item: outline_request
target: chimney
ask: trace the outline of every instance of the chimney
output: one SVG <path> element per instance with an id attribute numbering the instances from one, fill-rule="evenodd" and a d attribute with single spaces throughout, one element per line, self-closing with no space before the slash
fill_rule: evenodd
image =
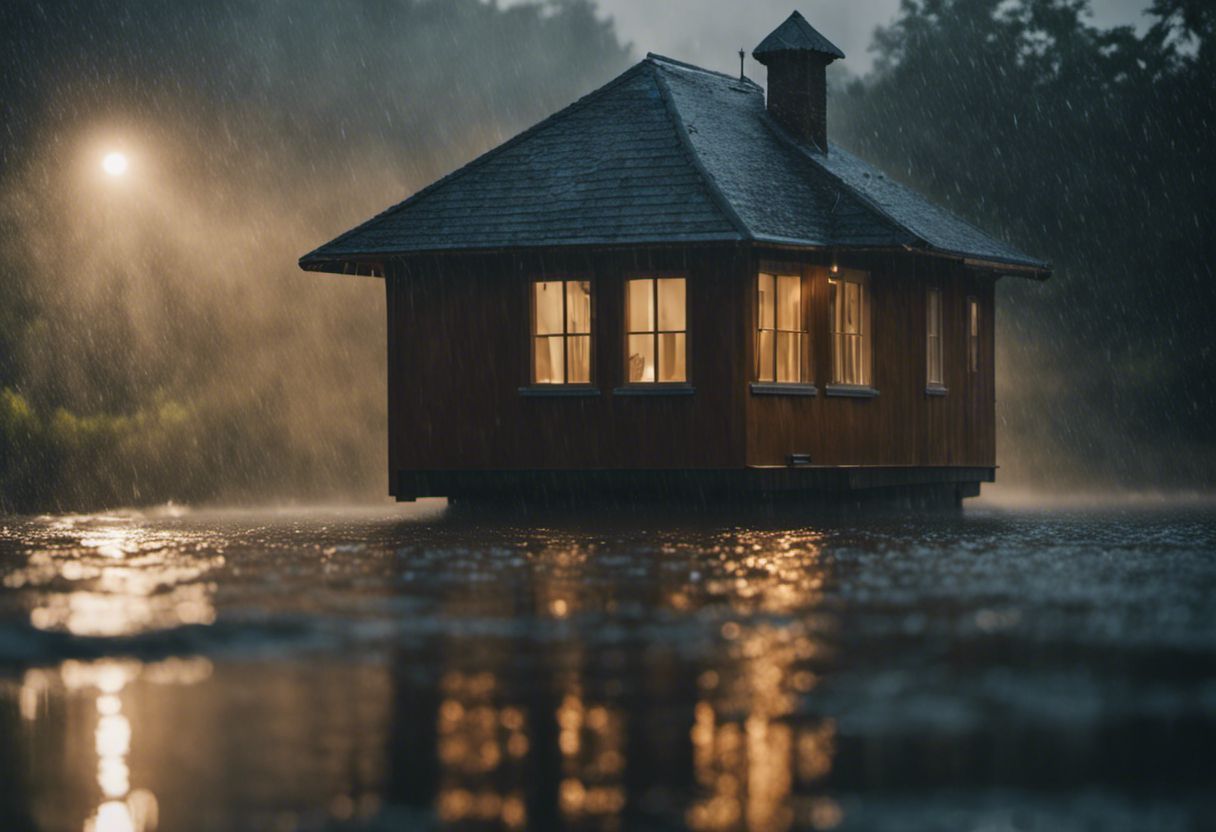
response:
<path id="1" fill-rule="evenodd" d="M 841 51 L 811 26 L 799 12 L 794 11 L 789 18 L 763 40 L 753 51 L 753 57 L 768 68 L 768 89 L 767 108 L 772 117 L 799 141 L 827 153 L 826 68 L 832 61 L 846 57 Z"/>

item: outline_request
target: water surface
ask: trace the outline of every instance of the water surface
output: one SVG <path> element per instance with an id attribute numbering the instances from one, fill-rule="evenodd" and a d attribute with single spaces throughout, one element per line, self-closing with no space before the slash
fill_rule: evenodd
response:
<path id="1" fill-rule="evenodd" d="M 0 827 L 7 830 L 490 829 L 1178 830 L 1211 828 L 1216 802 L 1216 513 L 1202 504 L 1111 509 L 971 508 L 957 515 L 806 516 L 669 512 L 528 516 L 448 512 L 441 504 L 354 510 L 179 511 L 0 519 Z"/>

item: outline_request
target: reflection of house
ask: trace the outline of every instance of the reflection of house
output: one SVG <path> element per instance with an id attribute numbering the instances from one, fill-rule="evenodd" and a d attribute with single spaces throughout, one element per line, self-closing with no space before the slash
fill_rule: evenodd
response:
<path id="1" fill-rule="evenodd" d="M 690 487 L 700 493 L 914 487 L 952 499 L 972 494 L 995 473 L 993 290 L 1001 275 L 1046 278 L 1049 267 L 964 223 L 827 140 L 826 66 L 844 55 L 796 13 L 758 46 L 753 56 L 768 67 L 769 95 L 754 83 L 653 55 L 578 102 L 301 259 L 304 269 L 385 277 L 389 330 L 390 491 L 399 497 Z"/>
<path id="2" fill-rule="evenodd" d="M 689 806 L 684 820 L 696 832 L 723 832 L 736 829 L 829 829 L 839 824 L 842 809 L 823 790 L 824 780 L 831 770 L 835 751 L 835 722 L 796 713 L 796 699 L 807 694 L 815 684 L 814 674 L 802 668 L 817 646 L 804 635 L 795 635 L 789 630 L 760 625 L 732 628 L 717 669 L 702 675 L 698 682 L 700 697 L 696 705 L 692 732 L 694 774 L 700 797 Z"/>

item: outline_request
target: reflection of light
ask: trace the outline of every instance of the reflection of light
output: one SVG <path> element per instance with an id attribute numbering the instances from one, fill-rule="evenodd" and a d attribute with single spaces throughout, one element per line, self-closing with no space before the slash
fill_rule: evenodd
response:
<path id="1" fill-rule="evenodd" d="M 40 630 L 64 630 L 81 636 L 116 636 L 132 634 L 165 623 L 172 625 L 212 624 L 216 616 L 211 600 L 212 586 L 203 584 L 185 584 L 168 591 L 147 595 L 118 592 L 97 592 L 81 591 L 51 595 L 43 605 L 30 612 L 30 624 Z M 132 589 L 145 590 L 146 586 L 138 585 Z"/>
<path id="2" fill-rule="evenodd" d="M 795 667 L 817 652 L 814 642 L 803 633 L 801 623 L 783 626 L 763 625 L 739 628 L 734 639 L 724 641 L 725 661 L 720 671 L 706 671 L 697 680 L 703 696 L 694 709 L 694 723 L 691 733 L 696 780 L 706 794 L 688 809 L 685 820 L 692 829 L 706 832 L 738 828 L 783 830 L 793 828 L 831 829 L 844 819 L 838 803 L 825 796 L 799 797 L 829 774 L 834 754 L 835 725 L 831 720 L 793 721 L 798 695 L 814 687 L 815 674 Z"/>
<path id="3" fill-rule="evenodd" d="M 572 685 L 572 690 L 564 696 L 556 714 L 559 731 L 559 749 L 562 755 L 562 779 L 559 785 L 559 806 L 565 820 L 576 823 L 581 816 L 598 816 L 606 819 L 619 814 L 625 806 L 625 792 L 621 780 L 624 764 L 623 715 L 603 705 L 587 706 L 579 694 L 577 685 Z"/>
<path id="4" fill-rule="evenodd" d="M 129 659 L 106 659 L 95 661 L 65 660 L 57 670 L 31 668 L 23 674 L 18 699 L 22 719 L 36 724 L 32 728 L 36 736 L 41 728 L 36 722 L 50 718 L 41 705 L 53 693 L 91 696 L 97 719 L 92 730 L 97 759 L 95 779 L 100 796 L 99 804 L 82 825 L 85 832 L 152 832 L 158 827 L 159 807 L 156 797 L 147 789 L 131 788 L 128 758 L 131 753 L 135 718 L 123 713 L 123 692 L 134 681 L 154 685 L 191 685 L 209 678 L 213 668 L 207 658 L 172 658 L 149 664 Z"/>
<path id="5" fill-rule="evenodd" d="M 122 559 L 125 555 L 135 553 L 139 550 L 138 528 L 122 525 L 114 525 L 89 530 L 86 534 L 81 536 L 79 543 L 83 548 L 95 550 L 99 555 L 114 559 Z"/>
<path id="6" fill-rule="evenodd" d="M 113 177 L 117 177 L 121 176 L 127 171 L 129 163 L 127 157 L 123 154 L 119 152 L 111 152 L 105 156 L 102 162 L 103 170 L 109 175 Z"/>
<path id="7" fill-rule="evenodd" d="M 498 686 L 494 675 L 486 672 L 471 674 L 452 672 L 442 677 L 441 686 L 444 697 L 438 709 L 438 755 L 443 769 L 436 804 L 439 819 L 445 823 L 476 821 L 516 829 L 525 826 L 527 817 L 523 793 L 517 790 L 501 793 L 497 785 L 504 780 L 515 780 L 522 769 L 522 759 L 529 750 L 524 713 L 515 706 L 496 707 L 494 699 Z"/>
<path id="8" fill-rule="evenodd" d="M 182 551 L 191 541 L 188 536 L 153 532 L 134 518 L 114 515 L 61 518 L 54 526 L 56 532 L 71 540 L 73 545 L 31 552 L 25 568 L 6 576 L 6 586 L 49 586 L 40 605 L 30 612 L 30 624 L 40 630 L 64 630 L 81 636 L 121 636 L 155 628 L 213 623 L 216 614 L 212 602 L 213 586 L 199 581 L 209 570 L 223 564 L 222 555 L 207 558 L 187 557 Z M 84 584 L 88 585 L 68 591 L 56 591 L 55 583 Z"/>
<path id="9" fill-rule="evenodd" d="M 129 770 L 123 758 L 104 758 L 99 761 L 99 770 L 98 779 L 102 792 L 106 796 L 115 798 L 125 796 L 130 789 L 129 778 Z"/>
<path id="10" fill-rule="evenodd" d="M 20 696 L 23 717 L 32 720 L 39 719 L 38 702 L 56 681 L 65 690 L 77 693 L 95 691 L 96 725 L 94 732 L 94 745 L 97 756 L 96 782 L 103 799 L 93 813 L 84 823 L 84 832 L 153 832 L 158 826 L 159 809 L 156 797 L 145 789 L 131 789 L 127 758 L 131 752 L 133 727 L 131 719 L 123 713 L 122 691 L 137 678 L 150 684 L 193 684 L 211 676 L 211 663 L 204 658 L 176 659 L 145 665 L 137 661 L 108 659 L 91 662 L 68 660 L 62 663 L 57 674 L 44 670 L 33 669 L 25 672 Z"/>
<path id="11" fill-rule="evenodd" d="M 135 828 L 129 807 L 122 801 L 113 800 L 103 803 L 98 809 L 95 817 L 90 823 L 86 823 L 86 832 L 135 832 Z"/>
<path id="12" fill-rule="evenodd" d="M 793 828 L 830 829 L 843 822 L 843 812 L 832 798 L 814 792 L 833 767 L 835 727 L 831 720 L 813 720 L 798 716 L 799 700 L 816 687 L 819 678 L 804 663 L 823 654 L 824 642 L 813 637 L 816 619 L 804 616 L 821 599 L 826 579 L 819 533 L 732 532 L 719 548 L 720 558 L 704 581 L 679 588 L 671 605 L 685 604 L 688 594 L 702 593 L 726 603 L 734 614 L 719 627 L 721 659 L 698 676 L 699 699 L 691 732 L 694 772 L 700 793 L 684 814 L 687 825 L 698 832 L 738 829 L 788 830 Z M 800 618 L 789 623 L 755 623 L 755 614 L 799 614 Z"/>
<path id="13" fill-rule="evenodd" d="M 103 758 L 124 757 L 129 750 L 131 731 L 129 722 L 126 717 L 120 714 L 101 716 L 95 733 L 97 754 Z"/>
<path id="14" fill-rule="evenodd" d="M 540 605 L 538 609 L 545 614 L 561 619 L 586 610 L 588 578 L 588 565 L 595 547 L 581 544 L 577 541 L 555 535 L 541 539 L 542 546 L 536 553 L 534 559 L 535 573 L 538 579 L 536 589 Z"/>
<path id="15" fill-rule="evenodd" d="M 139 832 L 150 828 L 142 815 L 137 819 L 129 802 L 122 800 L 130 793 L 129 770 L 126 760 L 130 750 L 131 723 L 122 712 L 121 690 L 138 672 L 138 665 L 122 664 L 103 661 L 93 666 L 76 666 L 70 671 L 82 681 L 86 677 L 101 693 L 96 702 L 99 717 L 95 735 L 95 746 L 98 757 L 97 781 L 103 796 L 108 799 L 100 805 L 95 814 L 85 825 L 86 832 Z M 156 800 L 149 793 L 143 802 Z"/>
<path id="16" fill-rule="evenodd" d="M 30 669 L 24 675 L 19 696 L 19 707 L 22 718 L 27 721 L 33 721 L 37 719 L 40 708 L 49 686 L 48 675 L 38 669 Z"/>

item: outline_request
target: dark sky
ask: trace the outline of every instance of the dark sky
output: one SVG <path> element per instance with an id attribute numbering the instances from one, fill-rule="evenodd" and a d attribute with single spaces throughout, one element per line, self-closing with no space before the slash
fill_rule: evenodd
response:
<path id="1" fill-rule="evenodd" d="M 898 10 L 900 0 L 598 0 L 603 14 L 613 18 L 623 41 L 631 42 L 638 57 L 651 51 L 722 71 L 738 71 L 737 52 L 740 47 L 749 51 L 794 9 L 798 9 L 807 19 L 846 53 L 848 70 L 861 75 L 871 68 L 873 57 L 868 51 L 874 27 L 888 23 Z M 1093 23 L 1102 27 L 1137 23 L 1149 0 L 1093 0 Z M 764 70 L 748 57 L 747 75 L 761 79 Z"/>

